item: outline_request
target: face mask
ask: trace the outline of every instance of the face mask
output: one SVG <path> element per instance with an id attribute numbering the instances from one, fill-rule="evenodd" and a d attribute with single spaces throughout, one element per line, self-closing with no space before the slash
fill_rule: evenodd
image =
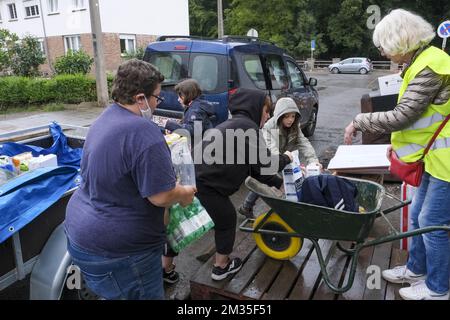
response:
<path id="1" fill-rule="evenodd" d="M 147 119 L 148 121 L 152 121 L 153 112 L 148 103 L 148 101 L 146 97 L 144 97 L 147 108 L 147 109 L 144 110 L 140 109 L 141 114 L 143 118 Z"/>

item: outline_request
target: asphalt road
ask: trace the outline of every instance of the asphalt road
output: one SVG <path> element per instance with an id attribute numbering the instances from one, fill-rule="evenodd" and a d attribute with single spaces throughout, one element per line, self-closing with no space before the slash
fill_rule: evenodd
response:
<path id="1" fill-rule="evenodd" d="M 338 146 L 343 144 L 344 129 L 357 114 L 360 113 L 361 107 L 360 101 L 362 96 L 378 88 L 377 78 L 387 74 L 380 72 L 375 72 L 367 75 L 353 74 L 331 74 L 327 72 L 307 73 L 307 77 L 315 77 L 318 81 L 317 89 L 319 93 L 319 107 L 318 120 L 315 134 L 310 139 L 320 160 L 326 164 L 334 154 Z M 359 133 L 353 142 L 356 144 L 361 143 L 361 136 Z"/>
<path id="2" fill-rule="evenodd" d="M 362 96 L 377 88 L 377 78 L 387 73 L 377 72 L 366 75 L 352 74 L 330 74 L 326 72 L 313 72 L 306 75 L 317 78 L 318 82 L 317 88 L 319 92 L 319 108 L 317 128 L 315 133 L 310 139 L 321 162 L 326 166 L 340 144 L 343 144 L 344 129 L 348 124 L 360 111 L 360 101 Z M 79 125 L 87 125 L 100 113 L 101 109 L 83 108 L 82 109 L 62 111 L 54 113 L 39 114 L 9 115 L 0 117 L 0 131 L 19 127 L 26 124 L 26 127 L 48 123 L 56 116 L 61 123 L 75 123 Z M 198 259 L 202 252 L 206 256 L 211 253 L 211 247 L 213 243 L 213 235 L 209 233 L 197 247 L 193 246 L 182 252 L 175 261 L 182 280 L 177 285 L 166 288 L 166 296 L 170 299 L 186 299 L 189 295 L 189 279 L 198 269 L 206 258 Z M 29 293 L 28 278 L 0 292 L 0 299 L 28 299 Z M 239 206 L 247 193 L 246 187 L 241 187 L 240 191 L 233 195 L 232 199 L 235 206 Z M 255 209 L 256 212 L 262 212 L 268 208 L 259 200 Z M 398 215 L 392 217 L 394 225 L 398 225 Z M 354 143 L 360 143 L 361 139 L 359 134 Z M 391 185 L 394 191 L 398 191 L 398 185 Z M 239 215 L 238 224 L 244 219 Z M 384 225 L 379 228 L 384 231 Z"/>

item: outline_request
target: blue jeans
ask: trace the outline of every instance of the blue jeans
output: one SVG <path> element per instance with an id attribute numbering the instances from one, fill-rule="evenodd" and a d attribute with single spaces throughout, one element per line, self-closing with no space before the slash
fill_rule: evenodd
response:
<path id="1" fill-rule="evenodd" d="M 96 255 L 88 252 L 68 240 L 68 251 L 72 258 L 74 264 L 80 268 L 87 286 L 96 294 L 105 299 L 112 300 L 122 299 L 139 300 L 149 299 L 164 300 L 163 274 L 161 258 L 163 250 L 154 250 L 145 252 L 140 254 L 117 258 L 108 258 Z"/>
<path id="2" fill-rule="evenodd" d="M 427 274 L 426 284 L 429 289 L 437 293 L 447 293 L 449 289 L 450 249 L 450 243 L 447 231 L 437 231 L 424 234 L 412 238 L 407 267 L 409 270 L 417 274 Z M 415 229 L 431 226 L 450 225 L 450 183 L 433 177 L 426 173 L 424 173 L 421 184 L 416 191 L 411 207 L 411 220 L 412 228 Z"/>
<path id="3" fill-rule="evenodd" d="M 243 206 L 248 209 L 253 209 L 253 208 L 255 205 L 258 198 L 259 198 L 258 194 L 250 190 L 246 197 L 244 201 L 244 202 Z"/>

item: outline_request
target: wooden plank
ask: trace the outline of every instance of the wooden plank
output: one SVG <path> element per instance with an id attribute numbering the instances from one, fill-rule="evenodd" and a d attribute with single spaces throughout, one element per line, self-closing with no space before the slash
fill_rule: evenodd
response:
<path id="1" fill-rule="evenodd" d="M 290 260 L 284 262 L 282 268 L 277 277 L 268 291 L 263 297 L 264 300 L 281 300 L 285 299 L 288 295 L 301 271 L 304 268 L 313 249 L 313 243 L 307 239 L 304 240 L 303 246 L 299 254 Z"/>
<path id="2" fill-rule="evenodd" d="M 329 261 L 327 265 L 327 270 L 329 274 L 330 281 L 335 285 L 340 285 L 341 282 L 344 275 L 345 269 L 346 264 L 349 259 L 348 256 L 341 251 L 336 247 L 335 247 Z M 322 279 L 319 285 L 314 293 L 313 300 L 331 300 L 336 299 L 336 295 L 326 284 Z M 352 247 L 352 242 L 340 242 L 343 247 L 348 249 Z"/>
<path id="3" fill-rule="evenodd" d="M 212 280 L 211 276 L 212 268 L 213 264 L 215 260 L 215 255 L 213 255 L 198 271 L 190 281 L 191 289 L 191 293 L 193 300 L 197 295 L 196 290 L 203 286 L 209 287 L 211 291 L 211 289 L 221 289 L 227 284 L 230 279 L 230 276 L 226 279 L 219 281 Z M 238 231 L 236 234 L 235 248 L 231 256 L 241 258 L 244 262 L 247 256 L 250 252 L 254 250 L 255 244 L 253 238 L 251 234 Z M 204 289 L 200 291 L 204 293 Z"/>
<path id="4" fill-rule="evenodd" d="M 232 278 L 228 284 L 224 286 L 224 290 L 235 294 L 239 294 L 251 281 L 255 275 L 261 268 L 265 261 L 267 257 L 261 250 L 255 249 L 250 256 L 247 261 L 243 266 L 241 270 Z"/>
<path id="5" fill-rule="evenodd" d="M 355 276 L 353 284 L 351 288 L 346 292 L 338 296 L 338 300 L 362 300 L 364 295 L 367 280 L 367 276 L 366 271 L 371 262 L 374 250 L 374 246 L 368 247 L 361 250 L 357 258 L 357 262 Z M 346 275 L 343 283 L 344 287 L 347 283 L 350 271 L 350 264 L 346 271 Z"/>
<path id="6" fill-rule="evenodd" d="M 321 273 L 320 267 L 317 256 L 317 252 L 313 252 L 307 262 L 296 282 L 294 287 L 289 296 L 288 299 L 293 300 L 306 300 L 311 298 L 315 288 L 316 284 Z M 320 239 L 319 244 L 320 249 L 321 247 L 322 254 L 325 258 L 329 253 L 330 249 L 333 247 L 334 243 L 333 241 Z"/>
<path id="7" fill-rule="evenodd" d="M 408 255 L 407 251 L 398 249 L 393 247 L 392 249 L 390 265 L 389 268 L 393 268 L 397 266 L 405 265 L 407 261 Z M 402 300 L 402 299 L 398 293 L 398 290 L 404 286 L 408 286 L 410 284 L 405 283 L 404 285 L 400 284 L 398 284 L 388 283 L 387 286 L 386 291 L 385 300 Z"/>
<path id="8" fill-rule="evenodd" d="M 253 280 L 242 293 L 242 296 L 252 299 L 260 299 L 270 286 L 280 270 L 283 264 L 283 261 L 270 258 L 266 258 L 265 262 L 260 271 Z"/>
<path id="9" fill-rule="evenodd" d="M 381 244 L 374 247 L 374 251 L 371 263 L 371 265 L 379 267 L 381 271 L 389 268 L 391 252 L 392 250 L 392 242 L 386 242 L 388 243 Z M 384 300 L 387 285 L 387 281 L 382 278 L 380 273 L 381 280 L 379 289 L 372 289 L 366 288 L 363 298 L 365 300 Z"/>

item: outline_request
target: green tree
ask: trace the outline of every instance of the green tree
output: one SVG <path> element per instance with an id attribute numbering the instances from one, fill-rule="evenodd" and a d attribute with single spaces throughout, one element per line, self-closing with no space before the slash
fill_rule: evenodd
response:
<path id="1" fill-rule="evenodd" d="M 297 55 L 309 52 L 311 39 L 315 39 L 321 44 L 321 37 L 316 33 L 314 17 L 310 16 L 307 11 L 307 0 L 267 0 L 262 2 L 257 0 L 233 0 L 229 9 L 225 10 L 225 29 L 228 33 L 238 35 L 245 35 L 251 27 L 257 30 L 261 39 L 272 41 L 281 47 L 285 48 L 291 53 Z M 326 46 L 318 46 L 322 50 L 326 50 Z"/>
<path id="2" fill-rule="evenodd" d="M 13 55 L 16 43 L 19 39 L 17 35 L 5 29 L 0 29 L 0 71 L 5 71 L 10 68 L 11 64 L 11 59 Z"/>
<path id="3" fill-rule="evenodd" d="M 204 0 L 189 0 L 190 31 L 191 35 L 204 37 L 217 38 L 218 34 L 217 2 L 218 1 Z M 224 11 L 229 7 L 229 0 L 223 0 L 222 4 Z"/>
<path id="4" fill-rule="evenodd" d="M 34 36 L 28 35 L 19 41 L 16 41 L 13 47 L 13 51 L 11 59 L 11 68 L 14 74 L 20 76 L 25 76 L 30 77 L 39 75 L 39 66 L 45 62 L 45 57 L 44 57 L 38 40 Z"/>
<path id="5" fill-rule="evenodd" d="M 369 32 L 366 25 L 366 21 L 368 17 L 365 10 L 362 5 L 362 0 L 345 0 L 341 2 L 340 8 L 337 14 L 330 18 L 328 25 L 328 34 L 334 45 L 340 48 L 341 54 L 348 55 L 354 55 L 361 52 L 363 48 L 366 44 L 364 42 L 365 34 Z"/>
<path id="6" fill-rule="evenodd" d="M 143 56 L 144 58 L 146 48 L 144 47 L 139 47 L 135 50 L 130 52 L 126 52 L 123 57 L 126 60 L 136 59 L 143 60 Z"/>
<path id="7" fill-rule="evenodd" d="M 81 50 L 74 52 L 75 51 L 70 51 L 64 56 L 57 58 L 54 66 L 57 74 L 86 74 L 90 72 L 94 59 L 89 56 L 88 54 Z"/>

